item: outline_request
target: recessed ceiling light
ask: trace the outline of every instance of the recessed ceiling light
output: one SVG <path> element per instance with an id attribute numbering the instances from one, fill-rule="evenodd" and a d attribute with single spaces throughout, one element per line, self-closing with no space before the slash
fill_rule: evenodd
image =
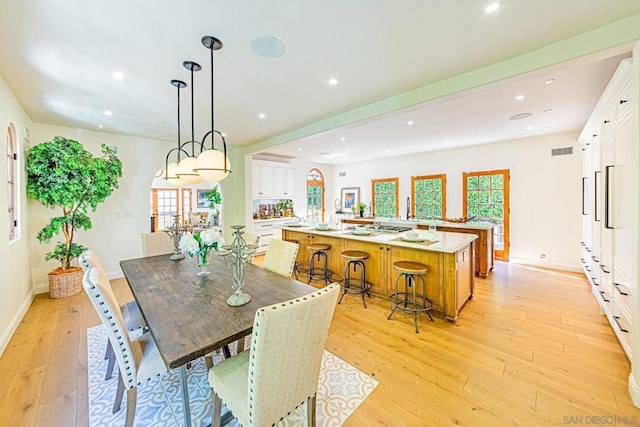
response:
<path id="1" fill-rule="evenodd" d="M 518 95 L 514 98 L 519 101 L 520 101 L 524 99 L 525 97 L 524 95 L 520 94 L 521 95 Z"/>
<path id="2" fill-rule="evenodd" d="M 552 128 L 548 126 L 544 128 L 546 129 L 544 130 L 551 130 Z"/>
<path id="3" fill-rule="evenodd" d="M 123 80 L 124 78 L 124 74 L 121 72 L 117 71 L 112 74 L 112 75 L 115 80 Z"/>
<path id="4" fill-rule="evenodd" d="M 528 126 L 526 129 L 529 131 L 533 130 L 533 126 Z"/>
<path id="5" fill-rule="evenodd" d="M 259 113 L 258 116 L 261 120 L 262 119 L 266 118 L 266 114 L 264 113 Z"/>
<path id="6" fill-rule="evenodd" d="M 520 113 L 509 117 L 509 120 L 519 120 L 527 118 L 533 115 L 531 114 L 533 113 Z"/>
<path id="7" fill-rule="evenodd" d="M 252 40 L 250 45 L 253 52 L 257 55 L 266 58 L 276 58 L 282 56 L 285 50 L 283 43 L 278 39 L 272 36 L 262 36 Z"/>
<path id="8" fill-rule="evenodd" d="M 385 153 L 389 153 L 390 151 L 391 150 L 387 149 L 386 148 Z"/>
<path id="9" fill-rule="evenodd" d="M 552 112 L 554 110 L 550 109 L 546 109 L 544 110 L 543 111 L 543 112 L 548 113 Z"/>
<path id="10" fill-rule="evenodd" d="M 344 136 L 340 138 L 341 141 L 345 141 L 346 140 L 346 136 L 345 138 Z"/>
<path id="11" fill-rule="evenodd" d="M 328 80 L 328 84 L 333 87 L 337 86 L 339 83 L 338 79 L 332 78 Z"/>
<path id="12" fill-rule="evenodd" d="M 555 79 L 551 78 L 553 79 L 549 79 L 545 81 L 544 82 L 545 85 L 551 84 L 555 82 Z"/>
<path id="13" fill-rule="evenodd" d="M 500 8 L 500 2 L 494 2 L 485 7 L 485 13 L 492 13 L 496 11 Z"/>
<path id="14" fill-rule="evenodd" d="M 413 120 L 409 120 L 408 122 L 407 120 L 407 125 L 411 126 L 412 125 L 414 124 Z"/>
<path id="15" fill-rule="evenodd" d="M 109 116 L 109 117 L 113 115 L 113 112 L 109 110 L 105 110 L 104 113 L 104 115 Z"/>
<path id="16" fill-rule="evenodd" d="M 299 151 L 302 151 L 302 148 L 298 147 L 297 150 L 297 151 L 301 152 Z"/>
<path id="17" fill-rule="evenodd" d="M 446 144 L 449 142 L 448 139 L 444 139 L 443 143 L 444 142 Z"/>
<path id="18" fill-rule="evenodd" d="M 100 128 L 103 128 L 103 125 L 101 124 L 97 126 Z"/>

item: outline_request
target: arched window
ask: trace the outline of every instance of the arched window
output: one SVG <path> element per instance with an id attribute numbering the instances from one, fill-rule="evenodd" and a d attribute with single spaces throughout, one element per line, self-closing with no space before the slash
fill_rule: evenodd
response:
<path id="1" fill-rule="evenodd" d="M 324 221 L 324 179 L 321 171 L 313 167 L 309 172 L 307 176 L 307 221 L 317 221 L 321 222 Z"/>
<path id="2" fill-rule="evenodd" d="M 7 129 L 7 150 L 8 174 L 7 178 L 8 210 L 8 220 L 9 242 L 19 239 L 19 233 L 18 220 L 19 216 L 18 195 L 18 173 L 19 169 L 18 164 L 18 151 L 16 135 L 13 125 L 10 124 Z"/>

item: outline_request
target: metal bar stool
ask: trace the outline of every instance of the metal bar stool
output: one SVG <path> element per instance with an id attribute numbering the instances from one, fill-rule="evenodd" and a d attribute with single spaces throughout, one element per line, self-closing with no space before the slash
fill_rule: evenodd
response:
<path id="1" fill-rule="evenodd" d="M 301 262 L 300 262 L 296 260 L 294 264 L 293 270 L 293 274 L 295 275 L 296 280 L 300 279 L 298 277 L 298 276 L 300 272 Z M 294 239 L 282 239 L 284 240 L 292 243 L 299 244 L 299 241 Z"/>
<path id="2" fill-rule="evenodd" d="M 311 252 L 309 263 L 309 268 L 307 273 L 308 277 L 307 284 L 309 284 L 312 279 L 323 279 L 327 285 L 330 283 L 330 278 L 333 272 L 328 269 L 328 260 L 326 252 L 331 249 L 331 245 L 323 243 L 312 243 L 307 245 L 307 249 Z M 323 259 L 323 266 L 321 270 L 316 266 L 316 257 L 318 263 Z"/>
<path id="3" fill-rule="evenodd" d="M 367 252 L 353 250 L 342 251 L 341 256 L 348 262 L 345 266 L 343 292 L 337 304 L 340 304 L 344 296 L 348 293 L 361 294 L 364 308 L 367 308 L 365 298 L 365 294 L 371 297 L 368 291 L 372 287 L 371 283 L 366 282 L 366 271 L 364 262 L 369 256 Z M 353 267 L 353 272 L 357 272 L 357 267 L 360 267 L 360 277 L 351 278 L 351 267 Z M 351 281 L 359 281 L 359 288 L 351 288 Z"/>
<path id="4" fill-rule="evenodd" d="M 389 321 L 397 309 L 406 313 L 413 314 L 416 333 L 419 333 L 418 326 L 417 317 L 419 313 L 425 313 L 433 323 L 434 321 L 429 311 L 432 309 L 432 303 L 426 296 L 426 283 L 423 275 L 427 273 L 428 269 L 426 265 L 417 262 L 407 261 L 398 261 L 393 263 L 393 268 L 398 274 L 395 280 L 394 287 L 394 292 L 390 297 L 392 305 L 392 310 L 388 317 Z M 416 276 L 422 283 L 422 294 L 416 293 Z M 405 279 L 405 285 L 404 292 L 399 292 L 398 283 L 403 276 Z M 409 288 L 413 290 L 409 294 Z"/>

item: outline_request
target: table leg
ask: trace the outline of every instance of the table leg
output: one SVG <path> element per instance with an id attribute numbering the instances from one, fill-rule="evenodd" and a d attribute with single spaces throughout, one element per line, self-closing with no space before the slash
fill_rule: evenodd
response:
<path id="1" fill-rule="evenodd" d="M 180 371 L 182 390 L 182 396 L 184 411 L 184 415 L 185 427 L 191 427 L 191 421 L 189 401 L 188 388 L 187 378 L 186 371 L 186 365 L 180 366 Z"/>

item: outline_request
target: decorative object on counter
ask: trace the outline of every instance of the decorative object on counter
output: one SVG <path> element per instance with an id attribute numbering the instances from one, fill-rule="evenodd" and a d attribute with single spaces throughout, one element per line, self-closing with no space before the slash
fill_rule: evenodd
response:
<path id="1" fill-rule="evenodd" d="M 357 204 L 358 208 L 360 217 L 363 217 L 364 215 L 364 211 L 367 207 L 367 206 L 364 202 L 360 202 Z"/>
<path id="2" fill-rule="evenodd" d="M 170 256 L 170 259 L 175 261 L 183 259 L 185 257 L 181 250 L 179 246 L 181 238 L 183 234 L 183 230 L 180 223 L 180 216 L 180 214 L 172 215 L 173 218 L 173 222 L 170 228 L 166 230 L 167 235 L 173 240 L 174 246 L 174 254 Z"/>
<path id="3" fill-rule="evenodd" d="M 342 209 L 341 207 L 341 203 L 340 199 L 335 199 L 334 202 L 335 213 L 337 214 L 341 213 Z"/>
<path id="4" fill-rule="evenodd" d="M 206 133 L 200 142 L 195 142 L 194 131 L 194 96 L 193 73 L 201 70 L 201 66 L 193 61 L 184 61 L 183 65 L 191 74 L 192 135 L 190 141 L 182 143 L 180 136 L 180 90 L 188 85 L 181 80 L 171 80 L 171 84 L 178 88 L 178 130 L 177 147 L 169 151 L 166 157 L 164 178 L 173 186 L 182 186 L 187 183 L 196 184 L 204 180 L 215 182 L 224 180 L 231 172 L 231 166 L 227 154 L 226 140 L 222 133 L 215 129 L 214 124 L 214 77 L 213 52 L 222 48 L 222 42 L 213 36 L 205 36 L 201 38 L 202 45 L 210 50 L 211 78 L 211 130 Z M 215 148 L 215 138 L 217 134 L 222 139 L 223 152 Z M 208 136 L 212 137 L 210 148 L 206 148 L 205 142 Z M 175 161 L 170 164 L 169 160 L 172 155 L 175 156 Z M 184 149 L 191 146 L 191 154 Z"/>
<path id="5" fill-rule="evenodd" d="M 232 288 L 235 292 L 228 298 L 227 303 L 231 306 L 241 306 L 248 303 L 251 299 L 250 295 L 242 291 L 244 284 L 244 269 L 246 265 L 251 259 L 258 248 L 257 245 L 248 245 L 242 236 L 244 225 L 235 225 L 230 227 L 234 230 L 234 239 L 231 245 L 226 245 L 222 246 L 222 250 L 217 254 L 225 257 L 228 267 L 232 269 L 234 284 L 233 282 Z"/>
<path id="6" fill-rule="evenodd" d="M 293 206 L 294 204 L 292 200 L 288 199 L 280 201 L 276 205 L 276 212 L 282 217 L 291 217 L 293 213 Z"/>
<path id="7" fill-rule="evenodd" d="M 76 231 L 92 229 L 92 222 L 87 214 L 90 210 L 95 211 L 98 205 L 107 199 L 118 186 L 118 180 L 122 175 L 122 163 L 117 156 L 117 148 L 101 144 L 101 157 L 95 157 L 77 141 L 56 135 L 53 140 L 37 144 L 26 152 L 27 196 L 40 202 L 46 207 L 59 209 L 58 215 L 52 217 L 49 221 L 37 234 L 38 242 L 49 243 L 54 235 L 63 235 L 64 242 L 58 242 L 51 251 L 46 254 L 45 259 L 58 261 L 60 266 L 49 273 L 49 294 L 51 298 L 61 298 L 79 293 L 82 289 L 82 269 L 78 266 L 72 266 L 71 261 L 88 249 L 74 241 Z"/>
<path id="8" fill-rule="evenodd" d="M 453 223 L 464 223 L 469 222 L 476 219 L 478 215 L 475 215 L 470 217 L 450 218 L 442 218 L 443 221 Z"/>
<path id="9" fill-rule="evenodd" d="M 198 264 L 201 269 L 197 276 L 205 276 L 211 274 L 207 269 L 209 261 L 208 260 L 209 252 L 213 249 L 217 250 L 222 240 L 220 233 L 216 231 L 208 229 L 196 234 L 186 233 L 181 239 L 179 245 L 180 249 L 184 252 L 186 252 L 192 257 L 197 254 L 198 258 Z"/>
<path id="10" fill-rule="evenodd" d="M 352 188 L 341 188 L 341 211 L 347 211 L 352 210 L 350 211 L 356 212 L 359 200 L 360 189 L 361 188 L 357 187 Z"/>

